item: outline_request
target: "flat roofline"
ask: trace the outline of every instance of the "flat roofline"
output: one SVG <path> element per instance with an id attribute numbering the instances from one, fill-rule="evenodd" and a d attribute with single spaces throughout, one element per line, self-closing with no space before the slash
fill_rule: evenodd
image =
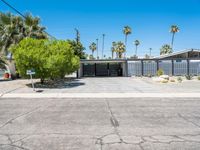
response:
<path id="1" fill-rule="evenodd" d="M 106 62 L 104 63 L 109 62 L 117 62 L 115 63 L 120 62 L 125 62 L 128 60 L 124 59 L 103 59 L 93 60 L 81 59 L 81 61 L 80 59 L 81 63 L 102 63 Z"/>
<path id="2" fill-rule="evenodd" d="M 144 58 L 134 59 L 128 58 L 130 59 L 103 59 L 93 60 L 81 59 L 80 62 L 83 63 L 97 63 L 112 62 L 119 62 L 134 61 L 152 61 L 167 60 L 200 60 L 200 58 L 154 58 L 146 59 Z"/>

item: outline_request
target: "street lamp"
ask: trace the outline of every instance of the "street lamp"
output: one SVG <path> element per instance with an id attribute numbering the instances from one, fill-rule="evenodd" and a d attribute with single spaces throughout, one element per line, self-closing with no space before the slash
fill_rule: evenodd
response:
<path id="1" fill-rule="evenodd" d="M 102 42 L 102 60 L 104 57 L 104 46 L 105 34 L 102 34 L 102 39 L 103 37 Z"/>

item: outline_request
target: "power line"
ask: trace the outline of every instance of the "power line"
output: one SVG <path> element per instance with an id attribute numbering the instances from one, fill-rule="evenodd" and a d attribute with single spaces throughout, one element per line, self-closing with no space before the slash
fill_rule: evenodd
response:
<path id="1" fill-rule="evenodd" d="M 14 7 L 4 0 L 1 0 L 2 2 L 13 10 L 25 19 L 26 19 L 26 16 L 25 16 L 19 11 Z M 42 31 L 45 33 L 50 37 L 54 39 L 57 39 L 55 37 L 45 31 Z"/>

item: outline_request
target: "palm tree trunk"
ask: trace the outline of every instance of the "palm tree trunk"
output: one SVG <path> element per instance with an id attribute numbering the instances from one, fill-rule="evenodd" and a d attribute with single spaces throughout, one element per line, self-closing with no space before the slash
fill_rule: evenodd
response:
<path id="1" fill-rule="evenodd" d="M 127 46 L 127 33 L 125 36 L 125 47 L 124 58 L 126 58 L 126 54 Z"/>
<path id="2" fill-rule="evenodd" d="M 112 60 L 114 56 L 114 52 L 112 50 Z"/>
<path id="3" fill-rule="evenodd" d="M 172 36 L 171 47 L 173 52 L 173 46 L 175 33 L 173 33 Z"/>
<path id="4" fill-rule="evenodd" d="M 135 56 L 137 56 L 137 46 L 136 44 Z"/>

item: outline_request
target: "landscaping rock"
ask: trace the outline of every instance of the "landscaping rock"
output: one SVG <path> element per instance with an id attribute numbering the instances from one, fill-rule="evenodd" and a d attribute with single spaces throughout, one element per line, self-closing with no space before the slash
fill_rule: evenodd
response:
<path id="1" fill-rule="evenodd" d="M 169 76 L 167 75 L 162 75 L 158 78 L 166 79 L 164 80 L 169 80 Z"/>

